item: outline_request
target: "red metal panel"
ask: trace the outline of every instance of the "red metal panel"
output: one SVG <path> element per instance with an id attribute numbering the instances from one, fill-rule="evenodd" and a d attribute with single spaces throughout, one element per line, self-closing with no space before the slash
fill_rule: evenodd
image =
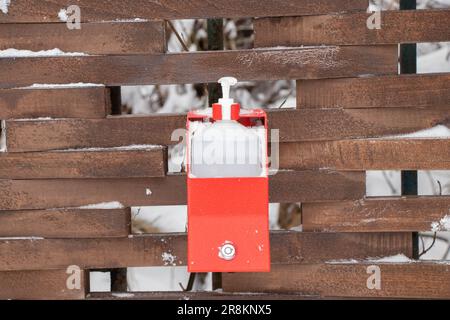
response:
<path id="1" fill-rule="evenodd" d="M 197 178 L 190 175 L 190 142 L 188 133 L 187 138 L 187 157 L 188 220 L 188 272 L 270 272 L 270 256 L 268 206 L 268 184 L 267 169 L 264 176 L 258 177 Z M 242 113 L 239 123 L 250 126 L 252 118 L 262 119 L 267 131 L 266 113 L 260 109 Z M 235 251 L 231 259 L 224 259 L 220 252 L 222 247 L 230 243 Z M 193 112 L 188 115 L 188 129 L 190 121 L 209 117 Z"/>
<path id="2" fill-rule="evenodd" d="M 188 271 L 193 272 L 247 272 L 270 271 L 270 257 L 268 215 L 268 179 L 264 177 L 259 178 L 206 178 L 188 179 Z M 236 251 L 235 258 L 231 260 L 225 260 L 219 257 L 219 248 L 227 242 L 233 243 Z"/>

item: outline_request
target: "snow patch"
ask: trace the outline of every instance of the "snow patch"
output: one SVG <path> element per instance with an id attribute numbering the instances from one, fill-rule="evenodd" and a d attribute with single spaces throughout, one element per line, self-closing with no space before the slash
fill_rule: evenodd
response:
<path id="1" fill-rule="evenodd" d="M 176 266 L 174 265 L 176 265 L 175 261 L 177 257 L 168 252 L 163 252 L 161 256 L 165 266 L 170 265 Z"/>
<path id="2" fill-rule="evenodd" d="M 403 254 L 398 254 L 396 255 L 388 256 L 377 259 L 375 259 L 371 258 L 366 261 L 368 261 L 376 263 L 407 263 L 414 262 L 414 260 L 412 260 Z"/>
<path id="3" fill-rule="evenodd" d="M 8 8 L 11 2 L 11 0 L 0 0 L 0 9 L 4 14 L 8 14 Z"/>
<path id="4" fill-rule="evenodd" d="M 403 254 L 398 254 L 396 255 L 389 256 L 378 258 L 370 258 L 363 260 L 352 259 L 332 260 L 325 262 L 328 264 L 352 264 L 364 262 L 377 263 L 410 263 L 415 261 L 407 257 Z"/>
<path id="5" fill-rule="evenodd" d="M 31 236 L 33 237 L 0 237 L 0 240 L 30 240 L 32 241 L 45 239 L 42 237 L 37 237 Z"/>
<path id="6" fill-rule="evenodd" d="M 430 128 L 407 134 L 389 136 L 383 137 L 385 138 L 394 139 L 415 138 L 450 138 L 450 128 L 444 125 L 437 125 L 437 126 Z"/>
<path id="7" fill-rule="evenodd" d="M 301 232 L 303 231 L 303 226 L 301 225 L 296 226 L 292 227 L 288 230 L 292 231 Z"/>
<path id="8" fill-rule="evenodd" d="M 90 292 L 110 292 L 111 284 L 110 272 L 92 271 L 90 273 L 89 271 Z"/>
<path id="9" fill-rule="evenodd" d="M 148 19 L 138 18 L 135 18 L 131 19 L 117 19 L 113 21 L 115 22 L 146 22 L 150 21 Z M 102 21 L 105 22 L 107 21 Z"/>
<path id="10" fill-rule="evenodd" d="M 94 204 L 91 204 L 83 206 L 77 207 L 79 209 L 119 209 L 124 208 L 124 205 L 117 201 L 113 201 L 111 202 L 106 202 Z"/>
<path id="11" fill-rule="evenodd" d="M 59 84 L 36 84 L 30 85 L 32 86 L 17 88 L 20 89 L 29 89 L 33 88 L 42 89 L 46 89 L 65 88 L 86 87 L 104 87 L 104 84 L 86 83 L 81 82 L 77 83 Z"/>
<path id="12" fill-rule="evenodd" d="M 1 130 L 0 139 L 0 152 L 5 152 L 7 151 L 6 136 L 6 121 L 4 120 L 1 121 L 1 127 L 0 125 Z"/>
<path id="13" fill-rule="evenodd" d="M 448 59 L 449 49 L 448 45 L 444 45 L 439 49 L 425 55 L 418 57 L 417 64 L 417 73 L 420 74 L 433 73 L 437 73 L 450 72 L 450 59 Z"/>
<path id="14" fill-rule="evenodd" d="M 342 259 L 338 260 L 331 260 L 324 262 L 327 264 L 354 264 L 360 262 L 360 260 L 352 259 Z"/>
<path id="15" fill-rule="evenodd" d="M 114 297 L 121 298 L 133 298 L 135 295 L 131 293 L 112 293 L 113 298 Z"/>
<path id="16" fill-rule="evenodd" d="M 55 150 L 55 152 L 74 152 L 99 151 L 120 151 L 141 150 L 146 150 L 159 149 L 164 147 L 160 145 L 128 145 L 130 146 L 111 147 L 101 148 L 95 147 L 89 148 L 67 149 Z M 27 121 L 32 121 L 37 119 L 31 119 Z"/>
<path id="17" fill-rule="evenodd" d="M 64 9 L 61 9 L 58 13 L 58 17 L 61 21 L 66 22 L 67 22 L 68 18 L 67 14 L 67 10 L 63 8 Z"/>
<path id="18" fill-rule="evenodd" d="M 87 56 L 88 54 L 80 52 L 65 52 L 57 48 L 49 50 L 34 51 L 28 50 L 20 50 L 12 48 L 8 48 L 10 49 L 0 50 L 0 58 L 5 58 L 28 57 L 40 57 L 63 56 Z"/>
<path id="19" fill-rule="evenodd" d="M 438 222 L 432 222 L 431 225 L 431 229 L 433 232 L 442 231 L 446 231 L 450 230 L 450 215 L 446 215 Z"/>
<path id="20" fill-rule="evenodd" d="M 22 122 L 20 121 L 43 121 L 54 120 L 54 118 L 48 117 L 38 117 L 36 118 L 30 118 L 14 119 L 14 121 Z"/>

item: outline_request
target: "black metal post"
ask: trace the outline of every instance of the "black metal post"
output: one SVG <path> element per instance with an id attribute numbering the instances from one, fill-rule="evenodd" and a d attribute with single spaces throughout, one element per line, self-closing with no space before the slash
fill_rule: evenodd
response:
<path id="1" fill-rule="evenodd" d="M 400 74 L 412 74 L 417 73 L 417 44 L 400 44 Z M 401 195 L 418 195 L 418 178 L 417 171 L 401 171 Z M 400 0 L 400 10 L 416 10 L 416 0 Z M 419 252 L 419 244 L 418 233 L 414 231 L 413 236 L 413 257 L 418 260 Z"/>
<path id="2" fill-rule="evenodd" d="M 125 292 L 128 290 L 127 279 L 127 269 L 125 268 L 110 269 L 111 285 L 111 292 Z M 118 115 L 122 114 L 121 86 L 117 86 L 115 87 L 109 87 L 110 91 L 111 105 L 111 115 Z"/>
<path id="3" fill-rule="evenodd" d="M 224 50 L 223 25 L 223 19 L 208 19 L 207 22 L 208 46 L 208 50 Z M 216 83 L 209 83 L 208 86 L 208 104 L 209 106 L 213 103 L 217 102 L 222 95 L 221 90 L 221 86 Z M 227 75 L 218 75 L 218 77 L 225 76 Z"/>
<path id="4" fill-rule="evenodd" d="M 111 104 L 111 114 L 114 115 L 118 115 L 122 114 L 122 104 L 121 93 L 121 89 L 120 85 L 115 87 L 109 87 L 110 92 Z"/>
<path id="5" fill-rule="evenodd" d="M 223 19 L 208 19 L 207 22 L 208 46 L 208 50 L 224 50 L 223 25 Z M 221 90 L 221 86 L 217 83 L 208 83 L 208 104 L 209 106 L 213 103 L 217 102 L 222 95 Z M 222 277 L 221 273 L 212 273 L 212 284 L 213 290 L 222 288 Z M 217 75 L 219 78 L 226 75 Z"/>

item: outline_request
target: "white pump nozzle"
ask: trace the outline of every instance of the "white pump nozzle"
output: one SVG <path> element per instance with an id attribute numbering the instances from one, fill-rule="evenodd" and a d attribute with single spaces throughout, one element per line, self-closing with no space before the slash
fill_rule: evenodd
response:
<path id="1" fill-rule="evenodd" d="M 237 79 L 233 77 L 223 77 L 218 80 L 218 83 L 220 83 L 222 88 L 223 96 L 224 99 L 229 99 L 229 97 L 230 87 L 236 85 L 237 83 Z"/>
<path id="2" fill-rule="evenodd" d="M 220 83 L 222 88 L 223 98 L 219 99 L 219 104 L 223 105 L 222 106 L 222 119 L 225 120 L 230 120 L 231 118 L 231 106 L 234 102 L 234 100 L 229 98 L 230 91 L 230 87 L 236 85 L 238 81 L 237 80 L 236 78 L 232 77 L 223 77 L 218 80 L 218 83 Z"/>

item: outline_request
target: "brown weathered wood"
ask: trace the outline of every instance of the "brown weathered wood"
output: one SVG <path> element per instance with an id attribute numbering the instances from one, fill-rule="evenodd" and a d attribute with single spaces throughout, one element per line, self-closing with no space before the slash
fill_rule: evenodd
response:
<path id="1" fill-rule="evenodd" d="M 308 201 L 305 199 L 312 199 L 309 201 L 318 201 L 334 199 L 350 199 L 355 200 L 355 196 L 359 194 L 365 195 L 365 172 L 361 171 L 355 172 L 339 172 L 327 170 L 319 171 L 279 171 L 275 176 L 270 176 L 269 185 L 269 202 L 291 203 Z"/>
<path id="2" fill-rule="evenodd" d="M 434 10 L 395 10 L 381 11 L 381 24 L 379 29 L 369 29 L 366 22 L 373 13 L 360 12 L 324 15 L 318 16 L 290 17 L 256 19 L 254 23 L 256 47 L 315 45 L 325 44 L 330 45 L 364 45 L 410 43 L 450 41 L 450 30 L 447 26 L 450 16 L 450 9 L 436 9 Z"/>
<path id="3" fill-rule="evenodd" d="M 0 299 L 27 300 L 51 300 L 84 299 L 89 290 L 88 277 L 88 272 L 81 271 L 80 289 L 68 289 L 66 282 L 70 274 L 66 273 L 68 265 L 63 269 L 59 270 L 25 271 L 12 271 L 0 272 Z"/>
<path id="4" fill-rule="evenodd" d="M 184 129 L 186 125 L 186 116 L 181 114 L 159 115 L 148 116 L 116 116 L 105 119 L 74 119 L 52 120 L 16 121 L 7 121 L 6 125 L 7 135 L 7 146 L 9 152 L 17 152 L 49 150 L 73 148 L 125 146 L 135 144 L 158 144 L 165 145 L 177 143 L 180 136 L 184 136 L 183 131 L 177 135 L 175 141 L 171 141 L 172 133 L 177 129 Z M 313 140 L 329 140 L 353 138 L 374 137 L 414 132 L 418 130 L 429 128 L 439 124 L 450 124 L 450 114 L 447 109 L 438 107 L 431 108 L 382 108 L 360 109 L 315 109 L 293 110 L 277 110 L 269 112 L 269 129 L 279 129 L 280 142 L 308 141 Z"/>
<path id="5" fill-rule="evenodd" d="M 233 0 L 222 3 L 198 0 L 192 0 L 188 2 L 173 0 L 163 0 L 156 2 L 141 0 L 136 0 L 124 2 L 119 0 L 109 0 L 107 6 L 95 0 L 79 0 L 75 3 L 81 8 L 81 21 L 97 21 L 140 18 L 153 19 L 165 19 L 169 20 L 182 19 L 227 17 L 228 18 L 297 15 L 319 14 L 331 12 L 339 12 L 345 10 L 366 10 L 368 1 L 360 0 L 317 0 L 312 3 L 307 0 L 286 0 L 280 3 L 276 3 L 271 0 L 251 0 L 247 1 Z M 62 8 L 66 8 L 74 3 L 69 0 L 15 0 L 9 5 L 8 14 L 0 15 L 0 22 L 59 22 L 58 13 Z"/>
<path id="6" fill-rule="evenodd" d="M 280 168 L 302 170 L 308 169 L 357 170 L 450 170 L 450 139 L 430 139 L 392 139 L 352 140 L 285 143 L 280 145 Z"/>
<path id="7" fill-rule="evenodd" d="M 423 74 L 405 75 L 358 78 L 333 79 L 313 80 L 301 80 L 297 81 L 297 107 L 302 108 L 367 108 L 392 107 L 396 108 L 401 107 L 436 107 L 441 106 L 448 109 L 450 105 L 450 74 Z"/>
<path id="8" fill-rule="evenodd" d="M 319 298 L 318 296 L 308 295 L 304 295 L 293 293 L 289 294 L 267 293 L 236 293 L 226 292 L 208 291 L 172 292 L 164 291 L 162 292 L 119 292 L 115 293 L 103 292 L 94 292 L 87 295 L 86 299 L 93 300 L 264 300 L 314 300 Z"/>
<path id="9" fill-rule="evenodd" d="M 106 179 L 62 179 L 40 180 L 0 180 L 0 210 L 15 210 L 75 207 L 99 203 L 118 201 L 126 207 L 137 206 L 168 205 L 186 205 L 186 179 L 184 175 L 169 175 L 163 178 Z M 270 178 L 270 202 L 293 202 L 333 200 L 353 200 L 362 198 L 365 194 L 365 172 L 335 172 L 322 170 L 324 171 L 290 171 L 280 172 Z"/>
<path id="10" fill-rule="evenodd" d="M 71 151 L 36 152 L 22 153 L 0 153 L 0 179 L 39 179 L 102 178 L 130 178 L 153 177 L 163 177 L 167 171 L 167 148 L 162 146 L 151 146 L 133 150 L 115 149 L 87 150 Z"/>
<path id="11" fill-rule="evenodd" d="M 61 84 L 79 82 L 104 84 L 110 86 L 149 84 L 176 84 L 216 82 L 222 73 L 234 76 L 241 80 L 308 79 L 351 77 L 366 74 L 397 74 L 397 46 L 346 46 L 342 47 L 324 47 L 281 49 L 277 48 L 271 49 L 238 50 L 139 55 L 88 56 L 17 58 L 8 58 L 0 59 L 0 88 L 28 86 L 35 83 Z"/>
<path id="12" fill-rule="evenodd" d="M 306 295 L 319 295 L 323 297 L 360 297 L 369 298 L 373 297 L 396 298 L 450 298 L 450 266 L 446 264 L 429 262 L 399 263 L 361 262 L 357 263 L 342 263 L 307 265 L 273 265 L 271 273 L 231 273 L 223 274 L 223 285 L 224 291 L 233 292 L 293 292 Z M 367 289 L 368 278 L 374 273 L 368 266 L 379 266 L 381 274 L 381 289 Z"/>
<path id="13" fill-rule="evenodd" d="M 363 109 L 323 109 L 319 110 L 309 109 L 286 111 L 279 110 L 269 114 L 269 124 L 272 129 L 280 129 L 280 142 L 289 142 L 311 140 L 331 140 L 351 138 L 378 137 L 414 132 L 423 129 L 429 128 L 438 124 L 442 124 L 446 125 L 450 123 L 450 114 L 448 109 L 436 107 L 437 108 L 385 108 Z"/>
<path id="14" fill-rule="evenodd" d="M 88 23 L 82 24 L 81 29 L 68 29 L 66 23 L 12 24 L 5 24 L 0 23 L 0 50 L 12 48 L 23 50 L 39 51 L 57 48 L 65 52 L 79 52 L 89 54 L 136 54 L 161 53 L 165 52 L 164 21 L 148 21 L 146 22 L 120 22 Z"/>
<path id="15" fill-rule="evenodd" d="M 309 203 L 302 203 L 302 223 L 304 231 L 337 232 L 391 232 L 442 231 L 446 229 L 445 220 L 440 221 L 450 214 L 450 197 L 446 196 L 423 196 L 419 197 L 400 197 L 378 198 L 370 198 L 353 201 Z"/>
<path id="16" fill-rule="evenodd" d="M 33 237 L 56 238 L 89 238 L 112 237 L 127 237 L 131 232 L 131 212 L 130 208 L 116 209 L 83 209 L 69 208 L 67 209 L 33 210 L 21 211 L 0 211 L 0 237 Z"/>
<path id="17" fill-rule="evenodd" d="M 108 147 L 147 144 L 159 144 L 163 145 L 177 143 L 171 141 L 171 135 L 173 131 L 178 128 L 185 128 L 186 124 L 186 120 L 185 116 L 175 115 L 167 114 L 169 115 L 135 116 L 111 116 L 104 121 L 80 119 L 17 121 L 8 123 L 9 131 L 7 128 L 7 144 L 9 152 L 20 151 L 34 151 L 91 147 Z M 23 139 L 31 138 L 31 134 L 33 142 L 27 142 Z"/>
<path id="18" fill-rule="evenodd" d="M 73 239 L 12 239 L 4 240 L 0 239 L 0 270 L 6 271 L 13 270 L 46 269 L 66 268 L 68 265 L 75 264 L 83 268 L 91 269 L 154 266 L 181 266 L 186 265 L 187 242 L 185 234 L 156 234 L 152 235 L 132 236 L 125 238 Z M 412 255 L 411 235 L 406 233 L 366 233 L 346 234 L 292 232 L 275 232 L 271 234 L 271 260 L 273 264 L 319 263 L 328 260 L 358 258 L 363 259 L 384 254 L 392 254 L 403 253 L 408 256 Z M 172 262 L 164 259 L 164 253 L 170 253 L 174 258 Z M 18 257 L 17 252 L 21 253 Z"/>
<path id="19" fill-rule="evenodd" d="M 0 119 L 22 119 L 47 117 L 56 118 L 104 118 L 109 112 L 110 107 L 109 90 L 100 86 L 98 87 L 87 87 L 79 88 L 75 87 L 69 88 L 37 89 L 0 89 Z"/>

